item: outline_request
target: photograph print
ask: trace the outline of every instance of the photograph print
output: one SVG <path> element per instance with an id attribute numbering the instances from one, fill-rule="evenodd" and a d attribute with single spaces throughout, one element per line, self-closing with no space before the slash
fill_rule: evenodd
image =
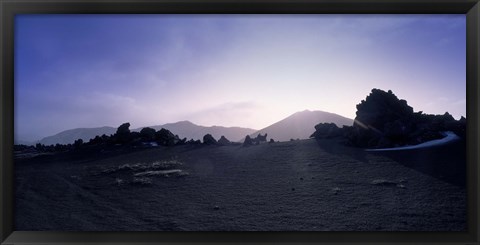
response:
<path id="1" fill-rule="evenodd" d="M 235 15 L 143 15 L 21 14 L 15 16 L 14 69 L 14 231 L 439 231 L 467 231 L 466 157 L 466 15 Z"/>

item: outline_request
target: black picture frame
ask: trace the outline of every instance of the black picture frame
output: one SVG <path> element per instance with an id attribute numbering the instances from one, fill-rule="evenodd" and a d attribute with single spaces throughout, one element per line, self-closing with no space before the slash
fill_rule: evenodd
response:
<path id="1" fill-rule="evenodd" d="M 276 0 L 139 0 L 92 1 L 50 0 L 39 1 L 29 0 L 0 0 L 1 30 L 1 60 L 0 72 L 1 76 L 0 99 L 1 128 L 0 133 L 0 218 L 0 244 L 152 244 L 293 244 L 405 244 L 479 244 L 480 239 L 479 212 L 479 164 L 480 160 L 479 141 L 480 115 L 479 111 L 480 97 L 479 77 L 480 67 L 479 57 L 480 37 L 480 7 L 479 0 Z M 467 170 L 468 216 L 466 232 L 43 232 L 13 231 L 14 217 L 13 140 L 14 88 L 14 18 L 16 14 L 122 14 L 124 13 L 209 14 L 316 14 L 320 13 L 341 14 L 465 14 L 467 22 L 467 115 Z"/>

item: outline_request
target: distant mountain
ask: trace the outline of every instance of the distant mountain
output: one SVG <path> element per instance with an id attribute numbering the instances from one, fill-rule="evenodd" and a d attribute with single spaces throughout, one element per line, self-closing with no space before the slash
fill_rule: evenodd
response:
<path id="1" fill-rule="evenodd" d="M 254 137 L 260 134 L 268 133 L 268 139 L 272 138 L 276 141 L 287 141 L 291 139 L 307 139 L 315 131 L 314 126 L 319 123 L 324 122 L 333 122 L 338 126 L 347 125 L 352 126 L 353 120 L 336 114 L 320 111 L 310 111 L 306 110 L 294 114 L 278 122 L 258 131 L 250 128 L 214 126 L 209 127 L 197 125 L 188 121 L 183 121 L 148 127 L 158 130 L 165 128 L 182 138 L 198 140 L 202 140 L 204 135 L 211 134 L 217 141 L 222 135 L 232 141 L 241 141 L 247 135 Z M 46 137 L 38 142 L 45 145 L 66 144 L 72 144 L 76 139 L 81 139 L 86 142 L 98 135 L 110 135 L 115 133 L 117 128 L 111 127 L 100 127 L 96 128 L 79 128 L 64 131 L 52 136 Z M 132 131 L 139 131 L 143 128 L 132 129 Z"/>
<path id="2" fill-rule="evenodd" d="M 46 145 L 54 145 L 58 143 L 61 144 L 69 144 L 74 143 L 74 140 L 81 139 L 86 142 L 98 135 L 100 136 L 104 134 L 107 135 L 113 134 L 116 132 L 116 128 L 105 126 L 106 127 L 90 128 L 79 128 L 67 130 L 54 135 L 46 137 L 40 140 L 39 143 Z"/>
<path id="3" fill-rule="evenodd" d="M 203 136 L 210 133 L 217 141 L 222 135 L 229 139 L 239 139 L 256 131 L 255 129 L 236 127 L 229 127 L 215 126 L 207 127 L 194 124 L 188 121 L 180 121 L 180 122 L 164 124 L 165 125 L 149 126 L 157 130 L 164 128 L 169 130 L 174 134 L 179 135 L 180 138 L 184 138 L 198 140 L 196 139 L 203 140 Z M 65 144 L 69 144 L 74 143 L 74 140 L 81 139 L 86 142 L 98 135 L 99 136 L 104 134 L 108 136 L 116 132 L 117 128 L 111 127 L 99 127 L 97 128 L 80 128 L 63 131 L 55 135 L 46 137 L 40 140 L 39 143 L 46 145 Z M 139 132 L 144 127 L 130 130 Z"/>
<path id="4" fill-rule="evenodd" d="M 263 134 L 267 133 L 267 140 L 272 138 L 276 141 L 288 141 L 291 139 L 308 139 L 315 130 L 314 126 L 320 123 L 335 123 L 339 127 L 345 125 L 349 126 L 353 125 L 353 120 L 336 114 L 322 111 L 312 111 L 307 110 L 295 113 L 288 117 L 282 120 L 256 132 L 249 135 L 252 137 L 256 137 L 259 133 L 263 135 Z"/>
<path id="5" fill-rule="evenodd" d="M 177 135 L 181 138 L 187 138 L 187 140 L 193 139 L 196 140 L 203 140 L 203 136 L 207 134 L 211 134 L 217 141 L 222 135 L 231 140 L 236 140 L 251 134 L 256 131 L 255 129 L 236 127 L 210 126 L 212 127 L 199 126 L 189 121 L 180 121 L 178 122 L 155 126 L 151 126 L 149 127 L 158 130 L 162 128 L 169 129 L 172 133 Z M 140 131 L 141 128 L 133 130 L 136 131 Z"/>

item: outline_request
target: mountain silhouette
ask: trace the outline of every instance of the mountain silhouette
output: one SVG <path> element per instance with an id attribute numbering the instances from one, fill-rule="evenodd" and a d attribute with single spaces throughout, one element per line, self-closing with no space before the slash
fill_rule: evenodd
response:
<path id="1" fill-rule="evenodd" d="M 287 141 L 291 139 L 307 139 L 315 130 L 314 125 L 323 122 L 331 122 L 336 124 L 340 127 L 347 125 L 352 126 L 353 120 L 333 113 L 318 111 L 313 111 L 305 110 L 294 114 L 263 129 L 257 130 L 249 128 L 235 127 L 211 126 L 209 127 L 197 125 L 189 121 L 182 121 L 153 126 L 147 126 L 157 131 L 163 128 L 167 129 L 181 138 L 198 140 L 202 140 L 206 134 L 210 134 L 217 140 L 223 136 L 232 141 L 242 141 L 247 134 L 255 138 L 259 133 L 268 135 L 268 139 L 272 138 L 276 141 Z M 117 128 L 104 126 L 96 128 L 79 128 L 67 130 L 51 136 L 45 137 L 38 142 L 45 145 L 66 144 L 72 144 L 75 140 L 80 139 L 86 142 L 98 135 L 98 136 L 115 134 Z M 139 132 L 143 127 L 130 130 Z"/>
<path id="2" fill-rule="evenodd" d="M 260 134 L 268 133 L 267 140 L 272 139 L 276 141 L 288 141 L 291 139 L 308 139 L 313 132 L 315 132 L 315 126 L 319 123 L 335 123 L 339 127 L 345 125 L 349 126 L 353 125 L 353 120 L 336 114 L 322 111 L 313 111 L 305 110 L 293 114 L 282 120 L 277 122 L 250 135 L 251 137 L 255 137 Z"/>
<path id="3" fill-rule="evenodd" d="M 51 136 L 45 137 L 38 142 L 45 145 L 66 144 L 72 144 L 76 139 L 81 139 L 86 142 L 98 135 L 100 136 L 104 134 L 109 135 L 116 133 L 116 128 L 112 127 L 104 126 L 106 127 L 88 128 L 79 128 L 67 130 Z"/>
<path id="4" fill-rule="evenodd" d="M 202 140 L 204 135 L 210 134 L 217 140 L 223 136 L 229 139 L 238 139 L 256 131 L 255 129 L 236 127 L 230 127 L 214 126 L 208 127 L 204 126 L 200 126 L 188 121 L 180 121 L 175 123 L 170 123 L 162 125 L 153 126 L 149 126 L 157 131 L 163 128 L 167 129 L 181 138 L 184 138 L 198 140 Z M 45 145 L 66 144 L 72 144 L 76 139 L 81 139 L 86 142 L 98 135 L 99 136 L 104 134 L 108 136 L 116 132 L 117 128 L 111 127 L 100 127 L 96 128 L 79 128 L 67 130 L 51 136 L 45 137 L 38 142 Z M 143 127 L 130 130 L 139 132 Z"/>
<path id="5" fill-rule="evenodd" d="M 189 121 L 180 121 L 175 123 L 168 123 L 163 125 L 153 126 L 149 126 L 149 127 L 159 131 L 162 127 L 163 128 L 167 129 L 181 138 L 187 138 L 187 140 L 191 139 L 198 140 L 202 140 L 206 134 L 210 134 L 217 140 L 223 136 L 230 140 L 233 139 L 238 139 L 252 133 L 256 131 L 255 129 L 236 127 L 211 126 L 209 127 L 197 125 Z M 134 131 L 140 131 L 141 128 L 133 130 Z"/>

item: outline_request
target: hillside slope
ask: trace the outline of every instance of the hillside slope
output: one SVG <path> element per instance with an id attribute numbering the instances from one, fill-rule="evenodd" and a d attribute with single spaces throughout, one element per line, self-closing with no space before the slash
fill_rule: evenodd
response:
<path id="1" fill-rule="evenodd" d="M 334 123 L 341 128 L 344 125 L 352 126 L 353 120 L 336 114 L 322 111 L 312 111 L 306 110 L 295 113 L 288 117 L 280 121 L 258 131 L 250 135 L 251 137 L 255 137 L 259 134 L 268 134 L 267 140 L 272 139 L 276 141 L 287 141 L 291 139 L 308 139 L 315 130 L 314 126 L 320 123 Z"/>
<path id="2" fill-rule="evenodd" d="M 67 130 L 51 136 L 45 137 L 38 142 L 45 145 L 66 144 L 72 144 L 76 139 L 81 139 L 86 142 L 98 135 L 99 136 L 104 135 L 102 134 L 108 135 L 116 133 L 116 128 L 112 127 L 104 126 L 106 127 L 90 128 L 79 128 Z"/>

